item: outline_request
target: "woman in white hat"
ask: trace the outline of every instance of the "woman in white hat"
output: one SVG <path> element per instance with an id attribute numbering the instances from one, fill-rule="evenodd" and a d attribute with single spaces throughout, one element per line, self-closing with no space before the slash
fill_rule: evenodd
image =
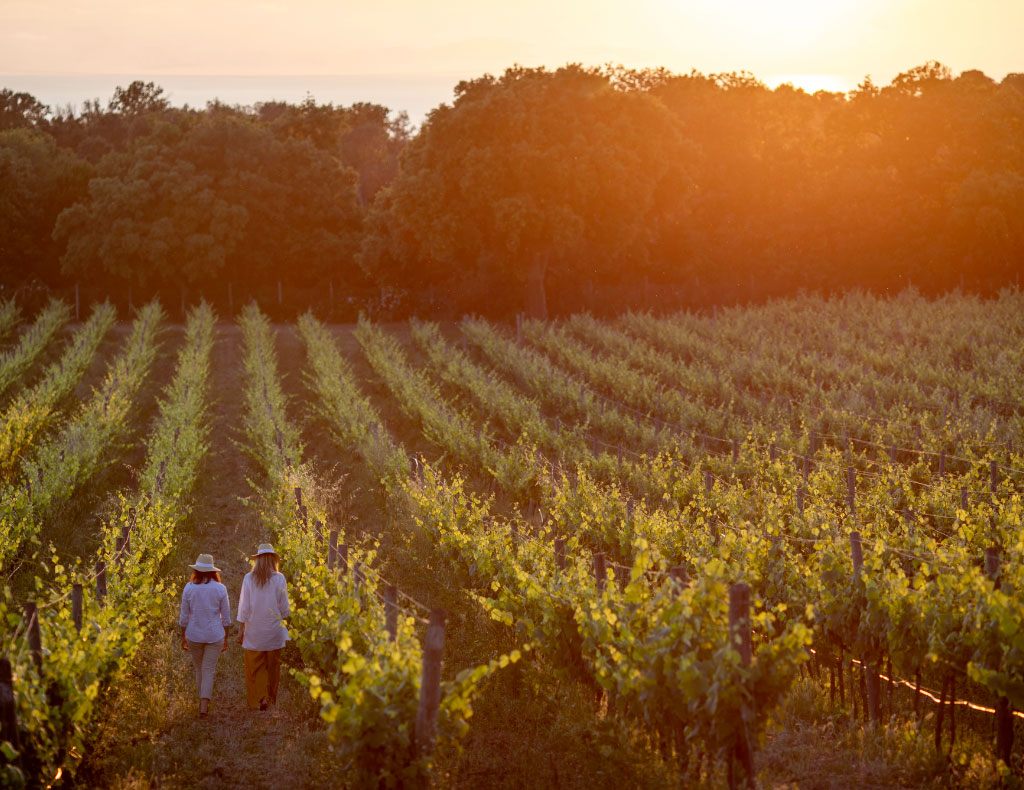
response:
<path id="1" fill-rule="evenodd" d="M 245 674 L 248 706 L 252 710 L 265 710 L 276 703 L 280 672 L 280 658 L 288 633 L 282 621 L 290 614 L 285 576 L 279 572 L 279 558 L 271 544 L 263 543 L 252 557 L 255 561 L 252 570 L 244 576 L 240 593 L 237 617 L 240 627 L 238 639 L 245 652 Z"/>
<path id="2" fill-rule="evenodd" d="M 219 655 L 227 646 L 227 636 L 231 621 L 227 590 L 221 582 L 220 569 L 214 566 L 212 554 L 199 554 L 195 564 L 189 566 L 192 570 L 190 581 L 186 584 L 182 595 L 179 624 L 182 629 L 182 648 L 190 652 L 194 664 L 200 699 L 199 716 L 207 715 L 211 697 L 216 666 Z"/>

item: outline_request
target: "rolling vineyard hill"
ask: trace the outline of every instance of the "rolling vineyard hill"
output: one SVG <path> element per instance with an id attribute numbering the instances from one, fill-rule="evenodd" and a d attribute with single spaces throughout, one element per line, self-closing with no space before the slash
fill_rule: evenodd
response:
<path id="1" fill-rule="evenodd" d="M 211 477 L 231 457 L 243 466 L 224 479 L 247 481 L 227 495 L 246 527 L 280 547 L 293 605 L 284 681 L 295 691 L 281 727 L 306 743 L 314 763 L 345 787 L 680 786 L 840 786 L 866 780 L 863 754 L 875 748 L 887 783 L 992 786 L 1023 778 L 1024 659 L 1024 296 L 1008 291 L 996 299 L 847 296 L 829 301 L 810 297 L 712 313 L 493 324 L 468 316 L 460 323 L 326 325 L 310 312 L 293 324 L 272 325 L 254 304 L 217 330 L 209 307 L 196 306 L 183 329 L 168 329 L 157 305 L 142 308 L 100 387 L 78 407 L 65 397 L 113 320 L 101 307 L 72 336 L 61 359 L 18 390 L 8 409 L 0 558 L 8 583 L 1 620 L 18 724 L 3 722 L 7 776 L 116 778 L 157 768 L 161 751 L 188 748 L 184 727 L 167 722 L 168 737 L 147 744 L 148 769 L 110 733 L 128 725 L 103 713 L 132 693 L 130 678 L 151 665 L 175 678 L 158 636 L 173 633 L 173 600 L 182 582 L 175 545 L 218 530 L 218 545 L 231 545 L 228 524 L 198 525 Z M 69 556 L 48 527 L 92 483 L 111 488 L 95 512 L 94 556 Z M 214 334 L 238 359 L 229 425 L 209 430 L 206 391 Z M 142 385 L 169 332 L 183 332 L 173 379 L 164 384 L 153 424 L 134 425 L 147 394 Z M 58 303 L 28 321 L 18 353 L 28 357 L 67 317 Z M 806 764 L 827 749 L 851 763 L 829 785 Z M 134 447 L 146 465 L 128 481 L 102 474 Z M 827 726 L 826 743 L 803 743 L 801 757 L 785 750 L 800 731 Z M 212 744 L 229 750 L 235 733 L 211 729 Z M 10 364 L 11 387 L 29 366 Z M 132 607 L 147 612 L 138 623 L 125 621 Z"/>

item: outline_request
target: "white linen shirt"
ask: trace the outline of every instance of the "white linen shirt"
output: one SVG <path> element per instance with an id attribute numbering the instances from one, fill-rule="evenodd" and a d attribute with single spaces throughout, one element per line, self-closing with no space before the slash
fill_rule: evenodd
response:
<path id="1" fill-rule="evenodd" d="M 221 583 L 212 580 L 202 584 L 188 582 L 185 586 L 182 596 L 179 621 L 179 626 L 186 629 L 185 636 L 187 640 L 199 643 L 214 643 L 225 638 L 225 630 L 231 625 L 230 610 L 226 587 Z"/>
<path id="2" fill-rule="evenodd" d="M 281 572 L 275 572 L 263 587 L 257 586 L 251 571 L 243 577 L 236 620 L 245 625 L 242 647 L 247 650 L 270 651 L 282 648 L 289 637 L 287 630 L 281 621 L 290 614 L 290 610 L 285 577 Z"/>

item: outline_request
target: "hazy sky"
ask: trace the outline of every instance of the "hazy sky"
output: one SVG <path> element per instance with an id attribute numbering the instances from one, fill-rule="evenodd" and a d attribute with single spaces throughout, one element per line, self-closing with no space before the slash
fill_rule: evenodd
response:
<path id="1" fill-rule="evenodd" d="M 850 88 L 867 73 L 886 84 L 896 73 L 934 58 L 958 71 L 976 67 L 999 79 L 1007 72 L 1024 70 L 1024 0 L 641 0 L 521 0 L 499 3 L 476 0 L 267 1 L 249 0 L 0 0 L 0 75 L 61 74 L 213 75 L 446 74 L 471 77 L 514 64 L 557 66 L 571 60 L 594 64 L 610 61 L 709 72 L 745 69 L 772 83 L 787 75 L 811 83 L 798 75 L 828 75 Z"/>

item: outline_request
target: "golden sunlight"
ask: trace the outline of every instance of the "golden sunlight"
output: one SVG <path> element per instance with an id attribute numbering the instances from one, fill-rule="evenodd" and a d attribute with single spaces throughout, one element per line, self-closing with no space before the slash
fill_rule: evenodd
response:
<path id="1" fill-rule="evenodd" d="M 768 75 L 763 81 L 771 88 L 787 83 L 810 94 L 822 91 L 847 93 L 856 87 L 851 81 L 835 74 L 817 73 L 795 73 L 787 74 Z"/>
<path id="2" fill-rule="evenodd" d="M 707 10 L 714 17 L 735 27 L 756 35 L 766 49 L 789 48 L 812 44 L 824 36 L 837 30 L 845 17 L 855 10 L 856 4 L 851 0 L 762 0 L 720 0 Z"/>

